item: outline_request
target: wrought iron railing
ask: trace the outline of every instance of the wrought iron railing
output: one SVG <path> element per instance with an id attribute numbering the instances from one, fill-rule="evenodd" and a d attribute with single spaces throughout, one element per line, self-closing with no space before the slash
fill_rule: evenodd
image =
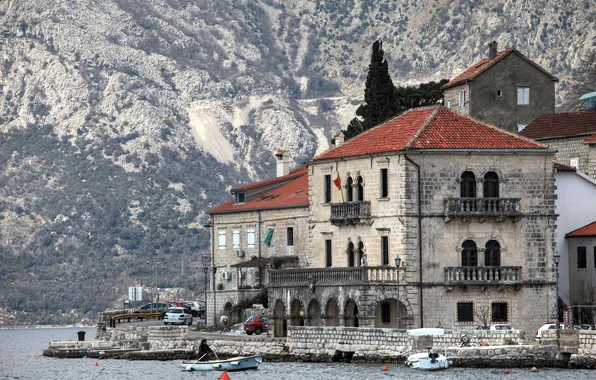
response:
<path id="1" fill-rule="evenodd" d="M 449 217 L 452 216 L 517 216 L 521 214 L 520 207 L 520 198 L 446 198 L 444 203 L 445 215 Z"/>
<path id="2" fill-rule="evenodd" d="M 389 266 L 377 266 L 373 267 L 365 266 L 364 267 L 322 268 L 296 269 L 289 269 L 271 270 L 269 273 L 269 285 L 284 284 L 307 284 L 312 282 L 316 284 L 335 284 L 390 283 L 397 283 L 398 268 Z M 401 268 L 401 273 L 400 282 L 405 281 L 404 270 L 406 268 Z"/>
<path id="3" fill-rule="evenodd" d="M 522 283 L 521 275 L 522 271 L 522 266 L 493 266 L 477 267 L 463 266 L 461 267 L 445 267 L 445 282 L 449 283 L 464 284 L 501 284 Z"/>
<path id="4" fill-rule="evenodd" d="M 333 223 L 356 223 L 364 219 L 369 219 L 371 215 L 371 201 L 353 201 L 353 202 L 331 203 L 331 212 L 330 221 Z"/>

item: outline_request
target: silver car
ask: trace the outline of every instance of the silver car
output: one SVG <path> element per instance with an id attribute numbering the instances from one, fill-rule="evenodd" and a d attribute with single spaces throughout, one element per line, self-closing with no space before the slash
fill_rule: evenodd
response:
<path id="1" fill-rule="evenodd" d="M 164 316 L 164 325 L 173 324 L 184 324 L 188 323 L 188 325 L 192 325 L 193 317 L 189 309 L 187 309 L 180 307 L 170 307 L 166 312 Z"/>

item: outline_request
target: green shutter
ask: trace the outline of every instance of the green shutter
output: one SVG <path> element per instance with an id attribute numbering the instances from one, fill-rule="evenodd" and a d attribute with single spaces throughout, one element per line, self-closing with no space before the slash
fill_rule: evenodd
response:
<path id="1" fill-rule="evenodd" d="M 271 242 L 273 237 L 274 229 L 275 228 L 268 228 L 268 231 L 266 236 L 264 242 L 266 246 L 271 246 Z"/>

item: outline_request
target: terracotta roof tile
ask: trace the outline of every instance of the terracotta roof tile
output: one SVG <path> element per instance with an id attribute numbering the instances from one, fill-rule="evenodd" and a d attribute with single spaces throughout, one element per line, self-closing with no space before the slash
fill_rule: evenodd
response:
<path id="1" fill-rule="evenodd" d="M 388 152 L 418 149 L 430 150 L 437 149 L 547 149 L 546 145 L 531 140 L 440 106 L 432 106 L 413 109 L 359 135 L 338 147 L 329 150 L 315 157 L 312 161 L 376 154 Z"/>
<path id="2" fill-rule="evenodd" d="M 549 73 L 549 72 L 536 63 L 529 59 L 520 52 L 514 48 L 509 48 L 499 53 L 493 59 L 485 58 L 482 59 L 476 63 L 446 84 L 441 87 L 445 89 L 462 84 L 473 79 L 480 74 L 507 56 L 511 53 L 515 53 L 542 72 L 551 77 L 553 80 L 558 81 L 558 78 Z"/>
<path id="3" fill-rule="evenodd" d="M 274 177 L 269 179 L 233 188 L 230 191 L 234 192 L 239 191 L 244 191 L 267 185 L 273 185 L 277 183 L 284 182 L 295 178 L 302 175 L 302 167 L 296 169 L 285 176 L 278 177 Z"/>
<path id="4" fill-rule="evenodd" d="M 543 115 L 539 116 L 521 131 L 519 135 L 535 139 L 541 139 L 572 136 L 574 135 L 591 134 L 596 133 L 596 111 L 580 111 L 578 112 L 572 112 Z"/>
<path id="5" fill-rule="evenodd" d="M 208 211 L 211 214 L 236 212 L 258 210 L 274 209 L 296 207 L 308 207 L 308 183 L 307 166 L 305 165 L 291 172 L 290 175 L 278 178 L 286 178 L 291 177 L 290 181 L 273 190 L 243 204 L 239 204 L 235 205 L 233 200 L 228 201 Z M 243 189 L 266 183 L 270 183 L 270 179 L 245 186 L 237 189 Z"/>
<path id="6" fill-rule="evenodd" d="M 593 222 L 576 230 L 575 230 L 565 235 L 566 239 L 568 237 L 583 237 L 596 236 L 596 221 Z"/>
<path id="7" fill-rule="evenodd" d="M 577 170 L 575 167 L 561 162 L 555 161 L 553 161 L 553 164 L 556 171 L 561 172 L 576 172 Z"/>
<path id="8" fill-rule="evenodd" d="M 584 140 L 583 139 L 583 143 L 596 143 L 596 134 L 593 135 L 589 137 Z"/>

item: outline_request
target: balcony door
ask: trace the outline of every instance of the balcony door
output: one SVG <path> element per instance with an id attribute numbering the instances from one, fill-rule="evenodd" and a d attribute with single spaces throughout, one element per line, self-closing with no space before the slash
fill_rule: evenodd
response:
<path id="1" fill-rule="evenodd" d="M 475 176 L 471 171 L 467 171 L 462 173 L 461 177 L 460 188 L 460 196 L 463 198 L 476 198 L 476 183 Z"/>
<path id="2" fill-rule="evenodd" d="M 494 240 L 491 240 L 486 243 L 485 258 L 485 266 L 500 266 L 500 245 L 498 241 Z"/>
<path id="3" fill-rule="evenodd" d="M 348 177 L 346 185 L 346 197 L 348 202 L 352 202 L 354 200 L 353 197 L 353 181 L 351 177 Z"/>
<path id="4" fill-rule="evenodd" d="M 355 265 L 355 259 L 354 244 L 350 241 L 348 244 L 347 250 L 348 262 L 348 267 L 354 267 Z"/>
<path id="5" fill-rule="evenodd" d="M 478 265 L 477 248 L 476 243 L 471 240 L 466 240 L 462 245 L 462 267 L 474 267 Z"/>

